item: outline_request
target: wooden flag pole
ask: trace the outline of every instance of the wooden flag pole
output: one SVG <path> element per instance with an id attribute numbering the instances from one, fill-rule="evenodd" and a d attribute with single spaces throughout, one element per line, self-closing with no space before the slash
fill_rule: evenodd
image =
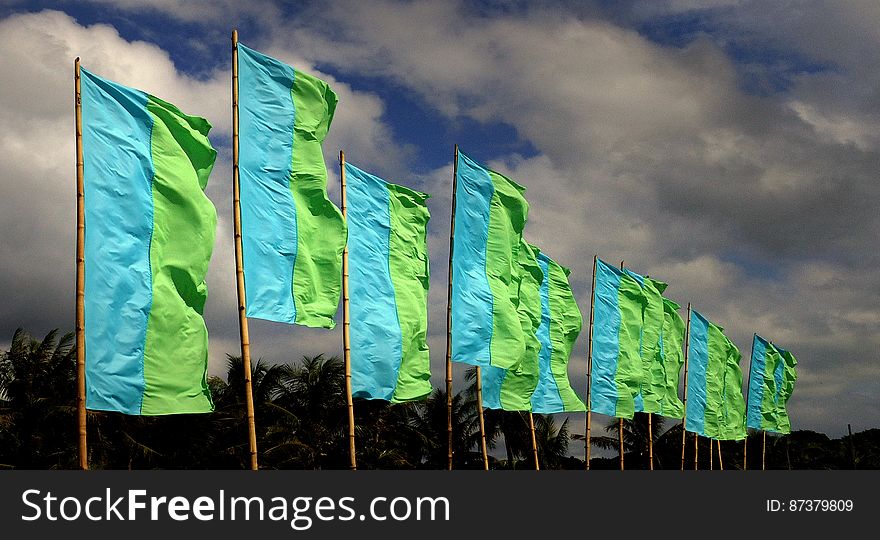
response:
<path id="1" fill-rule="evenodd" d="M 619 423 L 618 427 L 619 435 L 620 470 L 623 471 L 625 467 L 624 466 L 624 447 L 623 424 L 623 417 L 619 418 Z M 623 270 L 625 261 L 622 260 L 620 263 L 620 269 Z"/>
<path id="2" fill-rule="evenodd" d="M 652 425 L 652 414 L 647 412 L 648 416 L 648 442 L 649 464 L 649 470 L 654 470 L 653 455 L 653 448 Z"/>
<path id="3" fill-rule="evenodd" d="M 342 267 L 343 319 L 343 343 L 346 398 L 348 417 L 348 431 L 350 462 L 350 470 L 356 470 L 355 424 L 354 417 L 351 375 L 349 296 L 349 284 L 348 249 L 347 242 L 343 250 Z M 341 208 L 343 218 L 347 220 L 346 176 L 345 171 L 345 159 L 344 152 L 340 150 L 340 156 Z"/>
<path id="4" fill-rule="evenodd" d="M 484 417 L 482 401 L 481 367 L 477 365 L 476 370 L 476 384 L 477 404 L 481 442 L 481 450 L 484 470 L 489 470 Z"/>
<path id="5" fill-rule="evenodd" d="M 239 137 L 238 76 L 238 53 L 237 49 L 238 39 L 237 30 L 232 31 L 232 106 L 233 111 L 232 126 L 233 134 L 232 138 L 233 201 L 234 234 L 239 321 L 241 344 L 241 351 L 244 375 L 251 470 L 258 470 L 257 445 L 255 427 L 249 340 L 248 323 L 246 313 L 246 300 L 242 258 L 239 165 Z"/>
<path id="6" fill-rule="evenodd" d="M 716 444 L 717 444 L 718 456 L 719 469 L 722 471 L 724 470 L 722 457 L 721 446 L 721 441 L 717 439 Z"/>
<path id="7" fill-rule="evenodd" d="M 453 470 L 453 405 L 452 382 L 453 370 L 451 356 L 451 320 L 452 280 L 452 264 L 453 260 L 457 181 L 458 145 L 454 144 L 454 152 L 450 230 L 448 272 L 447 309 L 447 331 L 446 354 L 446 387 L 447 409 L 447 446 L 448 450 L 447 463 L 447 470 Z M 478 371 L 477 378 L 479 382 L 480 375 Z"/>
<path id="8" fill-rule="evenodd" d="M 683 403 L 682 436 L 681 470 L 683 471 L 685 466 L 686 429 L 687 407 L 688 373 L 688 354 L 689 346 L 691 314 L 691 303 L 687 304 L 687 317 L 684 356 L 684 380 Z M 696 457 L 695 459 L 695 468 L 696 466 Z"/>
<path id="9" fill-rule="evenodd" d="M 743 453 L 743 470 L 747 470 L 747 461 L 748 439 L 748 423 L 749 405 L 749 401 L 751 386 L 751 374 L 753 367 L 753 358 L 750 358 L 749 365 L 749 376 L 745 398 L 746 424 L 746 436 L 744 440 Z M 753 345 L 752 350 L 754 350 L 754 345 L 757 335 L 755 332 L 753 339 Z"/>
<path id="10" fill-rule="evenodd" d="M 714 455 L 713 456 L 714 449 L 713 440 L 710 436 L 709 440 L 710 460 L 709 464 L 710 464 L 709 470 L 714 470 L 714 463 L 713 459 Z"/>
<path id="11" fill-rule="evenodd" d="M 598 255 L 594 255 L 593 262 L 592 281 L 589 324 L 588 361 L 586 401 L 587 410 L 586 417 L 585 448 L 585 466 L 586 470 L 590 470 L 591 449 L 591 385 L 592 360 L 593 336 L 596 280 Z"/>
<path id="12" fill-rule="evenodd" d="M 694 434 L 694 442 L 695 440 L 694 449 L 694 470 L 698 470 L 698 466 L 699 444 L 699 434 L 695 433 Z"/>
<path id="13" fill-rule="evenodd" d="M 531 434 L 531 438 L 534 461 L 535 470 L 540 470 L 537 444 L 535 426 L 533 417 L 533 413 L 529 410 L 529 423 Z"/>
<path id="14" fill-rule="evenodd" d="M 75 135 L 76 157 L 77 213 L 76 261 L 75 325 L 77 376 L 77 409 L 79 438 L 78 443 L 79 465 L 82 470 L 88 470 L 87 423 L 87 415 L 85 403 L 84 302 L 84 170 L 82 139 L 82 124 L 80 58 L 78 56 L 74 61 L 75 89 Z"/>
<path id="15" fill-rule="evenodd" d="M 766 470 L 766 431 L 762 431 L 762 471 Z"/>

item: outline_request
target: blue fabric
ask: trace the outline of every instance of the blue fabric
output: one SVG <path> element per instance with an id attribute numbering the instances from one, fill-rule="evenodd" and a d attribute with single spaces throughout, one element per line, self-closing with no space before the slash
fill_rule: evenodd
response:
<path id="1" fill-rule="evenodd" d="M 618 389 L 615 380 L 619 350 L 619 335 L 621 321 L 618 300 L 622 271 L 599 259 L 597 263 L 596 280 L 594 295 L 594 321 L 593 332 L 590 400 L 589 409 L 594 412 L 611 416 L 616 416 Z"/>
<path id="2" fill-rule="evenodd" d="M 350 325 L 352 391 L 353 397 L 391 401 L 397 383 L 402 354 L 402 336 L 389 264 L 389 238 L 391 229 L 388 188 L 384 181 L 347 163 L 345 163 L 346 183 L 349 263 Z"/>
<path id="3" fill-rule="evenodd" d="M 532 412 L 543 414 L 548 414 L 564 412 L 564 407 L 556 380 L 553 375 L 551 366 L 552 344 L 550 337 L 550 331 L 551 315 L 549 297 L 549 258 L 543 252 L 539 252 L 537 259 L 544 276 L 540 290 L 542 310 L 541 323 L 535 335 L 541 344 L 539 355 L 539 378 L 537 386 L 531 398 Z"/>
<path id="4" fill-rule="evenodd" d="M 481 370 L 482 400 L 483 407 L 490 409 L 502 409 L 501 396 L 501 389 L 508 370 L 492 366 L 483 366 Z"/>
<path id="5" fill-rule="evenodd" d="M 148 319 L 152 300 L 152 278 L 150 264 L 150 244 L 153 225 L 153 205 L 152 186 L 154 171 L 152 161 L 151 138 L 153 119 L 146 109 L 147 97 L 145 93 L 104 80 L 81 68 L 84 180 L 85 230 L 85 303 L 86 407 L 95 410 L 110 410 L 133 414 L 140 414 L 144 388 L 143 359 Z"/>
<path id="6" fill-rule="evenodd" d="M 758 429 L 762 429 L 762 406 L 764 385 L 763 380 L 766 367 L 766 359 L 767 341 L 755 334 L 753 342 L 748 391 L 747 427 Z"/>
<path id="7" fill-rule="evenodd" d="M 291 91 L 295 76 L 293 68 L 239 44 L 239 160 L 242 245 L 247 316 L 292 324 L 297 320 L 293 292 L 293 274 L 297 248 L 296 208 L 290 186 L 295 112 Z"/>
<path id="8" fill-rule="evenodd" d="M 774 400 L 774 404 L 778 404 L 779 400 L 779 395 L 782 390 L 783 380 L 785 365 L 785 359 L 783 355 L 787 352 L 786 350 L 776 347 L 777 350 L 780 355 L 780 361 L 778 362 L 774 372 L 775 389 Z"/>
<path id="9" fill-rule="evenodd" d="M 486 367 L 490 366 L 490 348 L 493 326 L 493 297 L 486 272 L 486 249 L 489 225 L 490 202 L 494 193 L 494 185 L 486 169 L 459 151 L 455 207 L 455 227 L 453 244 L 451 320 L 452 360 Z"/>
<path id="10" fill-rule="evenodd" d="M 695 311 L 691 311 L 690 331 L 688 346 L 688 384 L 687 407 L 686 430 L 705 436 L 705 413 L 707 398 L 706 380 L 709 356 L 708 347 L 708 335 L 709 323 L 703 316 Z"/>

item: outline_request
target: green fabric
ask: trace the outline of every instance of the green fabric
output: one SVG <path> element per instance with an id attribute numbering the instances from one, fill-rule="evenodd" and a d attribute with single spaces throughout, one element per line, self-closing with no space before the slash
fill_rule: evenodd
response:
<path id="1" fill-rule="evenodd" d="M 663 297 L 664 321 L 660 342 L 655 352 L 655 360 L 652 364 L 650 374 L 651 386 L 659 399 L 659 410 L 652 411 L 667 417 L 676 418 L 683 418 L 683 403 L 679 396 L 678 390 L 680 373 L 684 363 L 683 346 L 685 331 L 685 322 L 678 313 L 679 305 Z"/>
<path id="2" fill-rule="evenodd" d="M 618 397 L 615 416 L 622 418 L 632 418 L 635 411 L 635 398 L 639 392 L 645 377 L 645 372 L 641 357 L 641 333 L 643 318 L 643 314 L 647 301 L 643 288 L 636 279 L 624 273 L 621 277 L 618 292 L 618 304 L 621 321 L 618 335 L 619 343 L 619 351 L 615 376 L 615 381 L 618 391 Z"/>
<path id="3" fill-rule="evenodd" d="M 723 333 L 724 329 L 710 322 L 707 339 L 709 358 L 706 375 L 706 388 L 705 433 L 708 437 L 720 440 L 740 440 L 746 437 L 745 416 L 745 402 L 742 390 L 743 375 L 739 365 L 742 356 L 737 348 Z"/>
<path id="4" fill-rule="evenodd" d="M 539 354 L 542 346 L 536 334 L 541 322 L 542 312 L 540 290 L 543 279 L 543 273 L 537 260 L 538 249 L 521 240 L 516 255 L 518 263 L 515 279 L 518 291 L 517 298 L 517 312 L 525 344 L 525 351 L 517 366 L 508 370 L 501 385 L 500 398 L 502 409 L 510 411 L 531 411 L 531 397 L 538 383 L 539 377 Z"/>
<path id="5" fill-rule="evenodd" d="M 150 261 L 153 287 L 152 306 L 148 319 L 144 355 L 144 393 L 141 414 L 148 415 L 212 412 L 214 408 L 207 384 L 208 336 L 203 314 L 207 293 L 205 278 L 214 243 L 217 210 L 203 192 L 217 156 L 207 137 L 211 125 L 202 118 L 187 116 L 174 106 L 150 95 L 147 102 L 147 110 L 154 120 L 151 137 L 154 176 L 152 184 L 154 206 Z"/>
<path id="6" fill-rule="evenodd" d="M 347 235 L 346 225 L 339 209 L 327 197 L 327 173 L 322 151 L 322 143 L 330 127 L 337 102 L 337 96 L 324 81 L 297 70 L 291 93 L 295 110 L 290 187 L 296 207 L 297 249 L 293 279 L 293 290 L 296 308 L 296 323 L 313 327 L 333 328 L 336 322 L 325 314 L 336 312 L 341 292 L 341 261 Z"/>
<path id="7" fill-rule="evenodd" d="M 517 308 L 519 301 L 519 265 L 516 259 L 529 207 L 523 195 L 526 189 L 495 171 L 487 171 L 495 187 L 490 203 L 487 245 L 486 250 L 486 271 L 493 298 L 492 312 L 493 320 L 490 354 L 492 366 L 508 369 L 518 366 L 525 353 L 526 342 Z"/>
<path id="8" fill-rule="evenodd" d="M 401 332 L 401 359 L 397 382 L 392 399 L 393 403 L 420 399 L 431 393 L 429 351 L 427 341 L 427 303 L 429 284 L 429 267 L 426 229 L 430 214 L 426 205 L 427 195 L 395 184 L 387 184 L 389 195 L 389 215 L 391 228 L 389 238 L 389 268 L 395 295 L 395 300 Z"/>
<path id="9" fill-rule="evenodd" d="M 778 349 L 771 343 L 767 343 L 767 348 L 765 354 L 765 362 L 764 391 L 762 395 L 761 411 L 767 411 L 762 414 L 761 429 L 782 434 L 787 434 L 791 432 L 790 418 L 788 414 L 786 405 L 793 391 L 797 376 L 795 368 L 797 362 L 795 358 L 790 352 Z M 782 373 L 781 386 L 778 390 L 775 375 L 781 364 L 783 372 Z"/>
<path id="10" fill-rule="evenodd" d="M 776 422 L 774 426 L 769 426 L 765 429 L 774 431 L 778 433 L 786 434 L 791 433 L 791 427 L 790 418 L 787 411 L 787 403 L 793 392 L 797 376 L 796 367 L 797 361 L 793 354 L 788 351 L 782 351 L 781 355 L 784 362 L 782 383 L 781 388 L 777 397 L 775 418 Z"/>
<path id="11" fill-rule="evenodd" d="M 659 413 L 662 407 L 664 380 L 662 376 L 655 378 L 656 364 L 658 355 L 660 340 L 665 321 L 664 312 L 664 301 L 662 294 L 667 287 L 665 283 L 645 277 L 643 289 L 644 297 L 640 356 L 642 361 L 643 379 L 640 388 L 643 404 L 642 411 L 648 413 Z"/>
<path id="12" fill-rule="evenodd" d="M 571 289 L 568 278 L 570 270 L 558 264 L 550 259 L 548 263 L 549 274 L 548 293 L 551 317 L 550 322 L 550 340 L 552 345 L 551 364 L 551 371 L 556 383 L 559 394 L 566 412 L 586 411 L 586 407 L 572 388 L 568 376 L 568 364 L 573 346 L 582 328 L 582 316 Z"/>

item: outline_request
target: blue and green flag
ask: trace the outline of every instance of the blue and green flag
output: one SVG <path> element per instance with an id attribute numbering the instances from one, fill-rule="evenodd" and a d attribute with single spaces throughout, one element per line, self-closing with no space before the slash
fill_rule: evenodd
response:
<path id="1" fill-rule="evenodd" d="M 518 265 L 515 275 L 518 291 L 516 308 L 525 342 L 525 351 L 519 363 L 514 367 L 508 369 L 486 366 L 481 369 L 483 406 L 490 409 L 501 409 L 509 411 L 531 411 L 531 399 L 539 381 L 539 357 L 544 345 L 537 335 L 542 321 L 542 300 L 541 291 L 544 274 L 538 258 L 540 251 L 522 239 L 516 254 Z"/>
<path id="2" fill-rule="evenodd" d="M 401 402 L 424 398 L 431 392 L 429 353 L 427 342 L 427 303 L 429 275 L 426 228 L 430 216 L 426 203 L 427 195 L 383 180 L 345 163 L 347 207 L 350 306 L 351 373 L 353 397 Z"/>
<path id="3" fill-rule="evenodd" d="M 541 301 L 541 323 L 536 334 L 541 343 L 539 358 L 539 377 L 538 384 L 531 398 L 532 412 L 545 414 L 586 411 L 586 407 L 571 386 L 568 375 L 568 364 L 573 346 L 582 328 L 582 316 L 574 297 L 568 278 L 570 270 L 558 264 L 541 251 L 538 255 L 538 262 L 543 272 L 543 280 L 540 291 Z"/>
<path id="4" fill-rule="evenodd" d="M 518 302 L 517 255 L 529 207 L 523 195 L 525 189 L 508 178 L 483 166 L 459 152 L 457 165 L 454 233 L 452 267 L 451 328 L 452 360 L 482 367 L 490 366 L 507 369 L 517 366 L 525 353 L 526 341 L 517 309 Z"/>
<path id="5" fill-rule="evenodd" d="M 786 405 L 792 394 L 797 376 L 796 368 L 797 360 L 790 352 L 776 346 L 769 341 L 756 334 L 753 341 L 749 385 L 747 427 L 784 434 L 791 433 L 791 425 Z"/>
<path id="6" fill-rule="evenodd" d="M 240 198 L 243 259 L 247 316 L 279 322 L 332 329 L 341 291 L 341 259 L 346 240 L 346 226 L 341 213 L 327 196 L 327 173 L 322 151 L 322 143 L 329 130 L 337 103 L 337 96 L 326 82 L 298 70 L 238 43 L 239 81 Z"/>
<path id="7" fill-rule="evenodd" d="M 203 316 L 207 292 L 205 277 L 215 240 L 216 210 L 204 191 L 217 154 L 207 138 L 211 126 L 205 119 L 184 114 L 175 106 L 149 94 L 109 81 L 81 68 L 82 133 L 85 222 L 85 303 L 86 407 L 93 410 L 116 411 L 133 415 L 155 415 L 210 412 L 214 408 L 206 379 L 208 359 L 208 335 Z"/>
<path id="8" fill-rule="evenodd" d="M 671 418 L 683 418 L 683 403 L 679 396 L 679 385 L 680 373 L 684 363 L 683 348 L 685 333 L 685 323 L 678 311 L 680 306 L 667 298 L 663 298 L 664 322 L 658 346 L 648 374 L 648 384 L 656 401 L 656 409 L 644 411 L 656 413 Z M 645 400 L 645 404 L 650 402 Z"/>
<path id="9" fill-rule="evenodd" d="M 742 389 L 743 378 L 739 363 L 742 356 L 736 346 L 724 335 L 722 327 L 710 322 L 697 311 L 692 310 L 688 348 L 688 385 L 686 429 L 697 434 L 719 440 L 740 440 L 746 438 L 745 405 Z"/>
<path id="10" fill-rule="evenodd" d="M 597 258 L 594 298 L 594 317 L 590 395 L 590 410 L 605 415 L 631 419 L 636 409 L 636 400 L 645 377 L 641 353 L 643 313 L 647 301 L 642 285 L 632 272 L 614 267 Z"/>

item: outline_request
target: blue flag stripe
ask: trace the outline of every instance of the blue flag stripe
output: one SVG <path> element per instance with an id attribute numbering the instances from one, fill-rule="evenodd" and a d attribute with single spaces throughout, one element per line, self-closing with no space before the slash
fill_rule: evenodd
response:
<path id="1" fill-rule="evenodd" d="M 152 161 L 151 136 L 153 121 L 146 107 L 148 97 L 145 93 L 102 79 L 81 68 L 83 131 L 85 224 L 85 343 L 87 392 L 86 407 L 95 410 L 113 410 L 131 414 L 140 414 L 144 387 L 143 359 L 148 319 L 152 301 L 152 277 L 150 265 L 150 246 L 153 223 L 153 203 L 152 186 L 154 171 Z"/>
<path id="2" fill-rule="evenodd" d="M 757 429 L 762 429 L 762 408 L 764 384 L 763 381 L 766 368 L 766 359 L 767 341 L 756 334 L 753 341 L 753 346 L 750 369 L 748 395 L 747 427 Z"/>
<path id="3" fill-rule="evenodd" d="M 564 412 L 564 405 L 561 398 L 557 382 L 553 375 L 551 362 L 553 349 L 550 334 L 550 325 L 552 316 L 549 298 L 549 292 L 550 270 L 548 257 L 543 252 L 539 252 L 537 259 L 544 276 L 540 290 L 542 311 L 541 322 L 536 334 L 541 346 L 539 354 L 539 379 L 538 384 L 532 396 L 531 401 L 533 412 L 545 414 Z"/>
<path id="4" fill-rule="evenodd" d="M 590 411 L 611 416 L 616 416 L 618 394 L 618 388 L 615 380 L 619 350 L 620 315 L 618 299 L 621 275 L 619 270 L 599 260 L 597 265 L 592 353 L 591 397 Z"/>
<path id="5" fill-rule="evenodd" d="M 490 348 L 493 326 L 493 297 L 488 280 L 486 266 L 486 248 L 488 239 L 490 204 L 494 191 L 494 185 L 487 171 L 471 159 L 459 152 L 457 179 L 455 230 L 453 242 L 452 329 L 452 361 L 486 366 L 490 365 Z"/>
<path id="6" fill-rule="evenodd" d="M 397 383 L 402 354 L 402 336 L 389 264 L 389 240 L 391 228 L 388 188 L 384 181 L 351 165 L 345 163 L 346 181 L 349 263 L 350 319 L 352 392 L 354 397 L 391 401 Z"/>
<path id="7" fill-rule="evenodd" d="M 296 72 L 289 66 L 239 44 L 239 109 L 240 179 L 243 264 L 247 307 L 246 316 L 293 324 L 297 318 L 293 295 L 293 273 L 297 249 L 296 209 L 290 187 L 295 110 L 291 92 Z"/>
<path id="8" fill-rule="evenodd" d="M 492 366 L 482 366 L 481 371 L 482 399 L 482 406 L 489 409 L 502 409 L 501 396 L 501 389 L 508 370 Z"/>
<path id="9" fill-rule="evenodd" d="M 686 430 L 703 435 L 705 431 L 705 411 L 707 400 L 706 380 L 709 356 L 708 349 L 708 334 L 709 324 L 707 320 L 695 310 L 691 314 L 690 337 L 688 355 L 689 370 L 688 379 L 687 413 Z"/>

